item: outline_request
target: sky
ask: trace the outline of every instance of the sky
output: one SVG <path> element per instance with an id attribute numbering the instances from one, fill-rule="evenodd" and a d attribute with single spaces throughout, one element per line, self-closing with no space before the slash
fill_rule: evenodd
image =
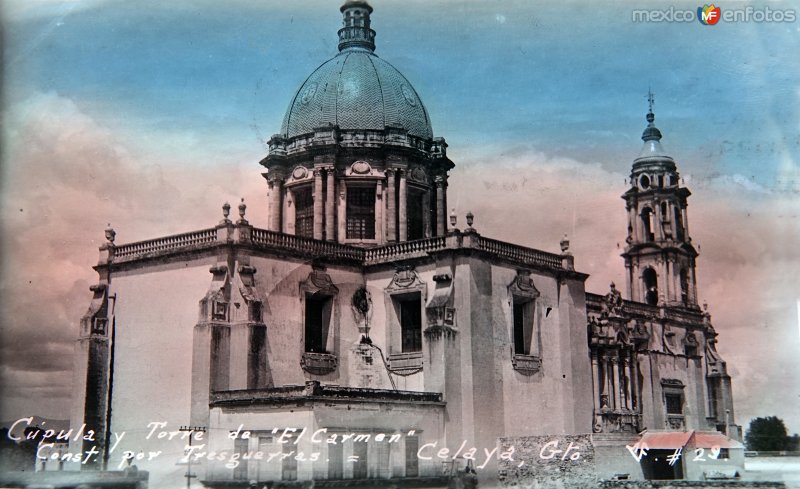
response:
<path id="1" fill-rule="evenodd" d="M 633 9 L 696 11 L 699 4 L 681 1 L 532 2 L 528 0 L 372 0 L 377 52 L 409 78 L 428 109 L 436 136 L 445 136 L 455 168 L 450 174 L 449 199 L 459 215 L 474 212 L 476 229 L 483 235 L 554 252 L 566 232 L 578 270 L 589 274 L 587 290 L 605 294 L 611 281 L 624 285 L 622 250 L 626 233 L 626 215 L 622 199 L 631 165 L 641 147 L 649 89 L 655 94 L 656 122 L 689 190 L 689 229 L 700 254 L 697 268 L 699 300 L 707 302 L 732 377 L 737 422 L 745 427 L 752 417 L 777 415 L 793 434 L 800 428 L 800 156 L 800 22 L 633 22 Z M 258 161 L 266 155 L 265 141 L 280 129 L 283 114 L 298 87 L 315 68 L 335 54 L 341 18 L 336 1 L 229 0 L 225 1 L 5 0 L 0 8 L 3 33 L 0 278 L 0 420 L 35 415 L 68 418 L 73 345 L 97 275 L 92 269 L 108 222 L 117 230 L 117 244 L 209 227 L 219 221 L 221 204 L 245 199 L 249 221 L 266 228 L 266 188 Z M 718 5 L 724 10 L 800 10 L 800 2 L 725 2 Z"/>

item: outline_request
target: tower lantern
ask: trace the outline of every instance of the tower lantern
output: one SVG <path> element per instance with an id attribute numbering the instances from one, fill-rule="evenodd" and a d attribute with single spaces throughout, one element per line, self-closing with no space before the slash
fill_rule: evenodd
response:
<path id="1" fill-rule="evenodd" d="M 625 201 L 628 214 L 628 234 L 624 254 L 627 276 L 628 293 L 631 300 L 657 305 L 680 305 L 697 308 L 695 261 L 698 254 L 691 242 L 688 226 L 687 199 L 691 193 L 687 188 L 681 187 L 679 174 L 674 160 L 664 150 L 661 144 L 662 134 L 654 124 L 653 93 L 648 93 L 649 110 L 646 116 L 647 125 L 642 135 L 643 147 L 633 164 L 630 179 L 630 188 L 622 197 Z"/>

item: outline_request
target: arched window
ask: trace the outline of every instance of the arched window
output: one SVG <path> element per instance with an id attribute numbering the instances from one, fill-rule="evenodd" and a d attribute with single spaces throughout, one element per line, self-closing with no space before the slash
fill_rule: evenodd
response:
<path id="1" fill-rule="evenodd" d="M 681 300 L 683 304 L 687 304 L 689 301 L 689 285 L 688 274 L 686 269 L 680 269 L 680 280 Z"/>
<path id="2" fill-rule="evenodd" d="M 652 268 L 648 268 L 643 271 L 642 277 L 645 290 L 645 300 L 648 305 L 658 305 L 658 297 L 657 274 Z"/>
<path id="3" fill-rule="evenodd" d="M 644 241 L 654 241 L 653 224 L 653 211 L 648 207 L 644 207 L 641 213 L 641 217 L 643 226 Z"/>
<path id="4" fill-rule="evenodd" d="M 682 241 L 684 240 L 684 229 L 682 220 L 682 216 L 680 208 L 676 206 L 674 209 L 674 224 L 676 232 L 676 236 L 677 240 Z"/>

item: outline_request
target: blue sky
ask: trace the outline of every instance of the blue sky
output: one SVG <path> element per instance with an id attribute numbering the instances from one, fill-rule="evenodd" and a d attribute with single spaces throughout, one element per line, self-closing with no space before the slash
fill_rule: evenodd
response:
<path id="1" fill-rule="evenodd" d="M 404 1 L 374 0 L 377 54 L 392 63 L 413 83 L 431 115 L 435 135 L 446 137 L 456 168 L 452 173 L 450 194 L 460 213 L 473 210 L 479 231 L 496 238 L 554 251 L 562 233 L 570 233 L 578 268 L 591 274 L 588 289 L 603 293 L 611 279 L 624 284 L 617 244 L 624 239 L 624 180 L 640 148 L 648 87 L 656 94 L 656 122 L 690 189 L 690 231 L 702 250 L 699 265 L 700 297 L 708 300 L 721 341 L 720 348 L 733 370 L 738 422 L 745 425 L 751 416 L 777 415 L 786 419 L 791 431 L 800 431 L 798 284 L 800 112 L 800 23 L 634 23 L 631 14 L 642 2 Z M 221 202 L 246 197 L 254 224 L 265 228 L 266 193 L 257 163 L 265 154 L 263 141 L 279 130 L 283 114 L 295 90 L 312 70 L 336 53 L 336 33 L 341 21 L 338 2 L 317 0 L 288 4 L 266 0 L 138 2 L 109 1 L 9 0 L 3 3 L 4 49 L 3 247 L 2 306 L 11 319 L 3 325 L 2 379 L 7 393 L 0 408 L 4 418 L 40 408 L 35 414 L 58 416 L 67 404 L 71 347 L 80 315 L 88 304 L 96 249 L 107 221 L 115 224 L 120 243 L 184 231 L 216 223 Z M 724 2 L 721 9 L 799 9 L 797 2 Z M 646 8 L 697 10 L 697 2 L 647 2 Z M 32 342 L 48 353 L 46 360 L 35 361 L 21 343 Z"/>

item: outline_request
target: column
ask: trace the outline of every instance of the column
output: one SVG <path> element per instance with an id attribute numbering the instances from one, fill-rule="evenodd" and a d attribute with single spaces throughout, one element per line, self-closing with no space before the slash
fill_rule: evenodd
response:
<path id="1" fill-rule="evenodd" d="M 426 190 L 423 195 L 423 217 L 424 237 L 428 238 L 432 236 L 431 211 L 431 207 L 430 202 L 431 194 L 430 190 Z"/>
<path id="2" fill-rule="evenodd" d="M 647 237 L 645 235 L 645 229 L 646 227 L 643 221 L 643 216 L 638 210 L 638 205 L 634 210 L 635 219 L 637 223 L 636 227 L 637 231 L 637 238 L 639 242 L 643 242 L 647 241 Z"/>
<path id="3" fill-rule="evenodd" d="M 658 263 L 658 276 L 658 299 L 660 303 L 662 294 L 666 302 L 669 295 L 667 282 L 667 269 L 666 260 L 662 257 Z"/>
<path id="4" fill-rule="evenodd" d="M 638 375 L 636 355 L 637 355 L 635 351 L 630 351 L 630 366 L 631 390 L 632 402 L 631 407 L 636 413 L 640 412 L 639 400 L 638 383 Z"/>
<path id="5" fill-rule="evenodd" d="M 665 301 L 668 303 L 673 300 L 673 293 L 672 268 L 672 264 L 668 256 L 664 256 L 664 267 L 666 271 L 665 282 Z"/>
<path id="6" fill-rule="evenodd" d="M 387 242 L 393 242 L 397 241 L 396 222 L 396 205 L 395 182 L 395 170 L 391 168 L 386 170 L 387 178 L 387 220 L 386 218 L 387 226 Z"/>
<path id="7" fill-rule="evenodd" d="M 673 259 L 670 264 L 671 272 L 671 285 L 673 297 L 673 300 L 677 302 L 681 300 L 681 293 L 679 275 L 679 270 L 676 270 L 677 261 Z"/>
<path id="8" fill-rule="evenodd" d="M 620 409 L 620 394 L 619 371 L 618 365 L 619 363 L 618 352 L 615 352 L 611 359 L 611 366 L 613 375 L 613 379 L 614 387 L 612 394 L 613 404 L 614 409 Z"/>
<path id="9" fill-rule="evenodd" d="M 663 218 L 664 216 L 662 215 L 660 203 L 656 202 L 653 202 L 653 225 L 655 228 L 653 231 L 655 232 L 655 236 L 657 240 L 664 240 Z"/>
<path id="10" fill-rule="evenodd" d="M 375 239 L 381 244 L 385 243 L 384 217 L 383 186 L 383 182 L 379 180 L 376 185 L 375 216 Z"/>
<path id="11" fill-rule="evenodd" d="M 335 219 L 334 215 L 335 203 L 335 182 L 334 167 L 326 167 L 327 181 L 325 209 L 325 239 L 328 241 L 334 241 L 335 233 Z"/>
<path id="12" fill-rule="evenodd" d="M 687 242 L 689 239 L 689 235 L 688 214 L 687 209 L 685 206 L 681 208 L 682 217 L 683 223 L 682 221 L 684 232 L 684 238 Z"/>
<path id="13" fill-rule="evenodd" d="M 282 222 L 282 179 L 276 176 L 268 182 L 270 192 L 269 207 L 269 224 L 268 229 L 277 232 L 281 232 Z"/>
<path id="14" fill-rule="evenodd" d="M 678 228 L 680 225 L 679 219 L 676 216 L 676 201 L 670 201 L 668 207 L 670 226 L 672 239 L 677 241 L 679 232 Z"/>
<path id="15" fill-rule="evenodd" d="M 592 370 L 593 380 L 593 396 L 595 412 L 599 411 L 601 406 L 600 401 L 600 391 L 601 387 L 600 382 L 598 360 L 596 352 L 592 352 L 591 355 Z"/>
<path id="16" fill-rule="evenodd" d="M 442 236 L 446 234 L 446 219 L 447 217 L 444 196 L 444 178 L 440 176 L 435 177 L 436 193 L 436 209 L 437 213 L 436 218 L 436 236 Z"/>
<path id="17" fill-rule="evenodd" d="M 636 211 L 634 206 L 632 206 L 628 209 L 630 225 L 632 229 L 629 235 L 633 240 L 638 240 L 638 227 L 639 227 L 636 216 Z"/>
<path id="18" fill-rule="evenodd" d="M 343 243 L 346 239 L 346 202 L 347 190 L 346 179 L 341 179 L 338 184 L 338 204 L 337 208 L 338 230 L 338 242 Z"/>
<path id="19" fill-rule="evenodd" d="M 407 195 L 406 172 L 405 170 L 398 170 L 400 178 L 399 187 L 399 215 L 398 219 L 399 235 L 399 241 L 407 241 Z"/>
<path id="20" fill-rule="evenodd" d="M 627 352 L 620 349 L 620 362 L 621 392 L 621 407 L 625 409 L 630 409 L 630 394 L 629 396 L 630 383 L 628 380 L 628 365 Z"/>
<path id="21" fill-rule="evenodd" d="M 290 188 L 286 188 L 284 192 L 283 217 L 284 215 L 283 224 L 283 232 L 287 234 L 294 235 L 296 230 L 295 225 L 296 214 L 295 214 L 293 201 L 294 197 L 293 193 Z"/>
<path id="22" fill-rule="evenodd" d="M 643 278 L 641 269 L 637 266 L 636 273 L 636 279 L 639 286 L 639 298 L 640 302 L 647 302 L 647 290 L 645 286 Z"/>
<path id="23" fill-rule="evenodd" d="M 690 299 L 693 304 L 698 304 L 697 291 L 697 286 L 695 268 L 693 261 L 690 265 L 691 280 L 690 289 Z"/>
<path id="24" fill-rule="evenodd" d="M 319 240 L 323 239 L 323 185 L 322 172 L 320 168 L 315 168 L 313 173 L 314 175 L 314 184 L 313 207 L 314 214 L 313 219 L 313 238 Z"/>

